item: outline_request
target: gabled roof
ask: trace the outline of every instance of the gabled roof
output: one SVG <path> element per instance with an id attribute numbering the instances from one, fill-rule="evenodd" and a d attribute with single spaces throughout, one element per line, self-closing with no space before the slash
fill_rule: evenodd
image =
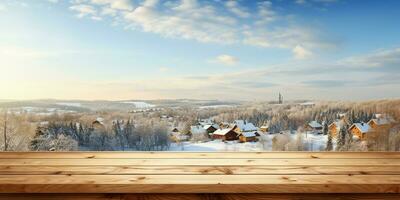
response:
<path id="1" fill-rule="evenodd" d="M 243 136 L 246 137 L 256 137 L 256 136 L 255 132 L 244 132 L 240 134 Z"/>
<path id="2" fill-rule="evenodd" d="M 309 126 L 313 128 L 322 128 L 322 125 L 316 121 L 310 121 L 312 122 L 308 123 Z"/>
<path id="3" fill-rule="evenodd" d="M 93 122 L 92 124 L 96 124 L 97 123 L 103 125 L 104 123 L 104 119 L 100 117 L 96 117 L 98 118 L 94 121 Z"/>
<path id="4" fill-rule="evenodd" d="M 328 127 L 330 127 L 334 125 L 339 129 L 345 126 L 346 125 L 348 124 L 343 120 L 338 120 L 340 119 L 336 120 L 329 125 Z"/>
<path id="5" fill-rule="evenodd" d="M 360 130 L 361 133 L 366 133 L 372 128 L 366 123 L 355 123 L 351 126 L 350 126 L 349 130 L 353 128 L 354 127 L 355 127 Z"/>
<path id="6" fill-rule="evenodd" d="M 220 127 L 216 124 L 207 124 L 209 125 L 204 125 L 203 128 L 207 130 L 208 129 L 211 127 L 216 128 L 214 129 L 218 129 Z"/>
<path id="7" fill-rule="evenodd" d="M 257 127 L 252 123 L 242 120 L 236 120 L 235 119 L 234 124 L 237 125 L 240 130 L 244 132 L 255 131 L 257 130 Z"/>
<path id="8" fill-rule="evenodd" d="M 233 130 L 228 128 L 226 129 L 219 129 L 217 130 L 212 134 L 217 135 L 225 135 L 231 131 Z"/>
<path id="9" fill-rule="evenodd" d="M 390 122 L 392 121 L 387 118 L 379 118 L 375 119 L 371 119 L 368 123 L 369 125 L 372 121 L 373 122 L 378 125 L 386 125 L 392 123 Z"/>

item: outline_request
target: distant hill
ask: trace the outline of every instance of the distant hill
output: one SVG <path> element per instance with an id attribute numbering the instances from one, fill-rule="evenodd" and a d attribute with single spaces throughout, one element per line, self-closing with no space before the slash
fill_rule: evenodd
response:
<path id="1" fill-rule="evenodd" d="M 97 101 L 73 100 L 57 100 L 47 99 L 45 100 L 32 100 L 20 101 L 0 100 L 0 109 L 16 109 L 29 110 L 36 109 L 34 110 L 46 109 L 79 112 L 98 111 L 103 110 L 107 110 L 124 111 L 145 109 L 154 108 L 165 108 L 188 107 L 214 107 L 232 105 L 240 105 L 240 102 L 233 102 L 213 100 L 199 100 L 187 99 L 165 100 L 135 100 L 113 101 L 105 101 L 101 100 Z"/>

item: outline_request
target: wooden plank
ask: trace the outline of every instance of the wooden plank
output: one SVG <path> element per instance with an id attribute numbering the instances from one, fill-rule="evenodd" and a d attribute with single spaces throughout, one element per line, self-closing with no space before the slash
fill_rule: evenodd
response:
<path id="1" fill-rule="evenodd" d="M 0 153 L 0 193 L 74 193 L 78 192 L 87 193 L 232 193 L 366 193 L 400 193 L 400 164 L 399 153 L 344 153 L 302 153 L 298 152 L 258 153 L 168 153 L 149 152 L 141 153 L 119 152 L 115 153 L 105 152 L 96 153 L 91 152 L 66 153 L 62 152 L 52 153 L 8 153 Z"/>
<path id="2" fill-rule="evenodd" d="M 317 166 L 334 165 L 341 166 L 345 165 L 349 166 L 372 165 L 378 166 L 387 165 L 396 166 L 400 165 L 400 159 L 228 159 L 206 159 L 208 160 L 200 159 L 0 159 L 0 165 L 73 165 L 112 165 L 116 166 L 119 165 L 150 166 L 169 166 L 173 165 L 186 166 L 206 166 L 211 164 L 221 166 L 248 166 L 267 165 L 274 166 L 278 165 L 303 166 L 310 166 L 308 165 Z"/>
<path id="3" fill-rule="evenodd" d="M 302 199 L 313 200 L 336 200 L 340 199 L 355 200 L 396 200 L 400 199 L 400 194 L 28 194 L 0 194 L 0 200 L 26 200 L 27 196 L 31 200 L 107 200 L 241 200 L 245 199 L 260 200 L 298 200 Z"/>
<path id="4" fill-rule="evenodd" d="M 387 165 L 381 166 L 296 166 L 83 166 L 79 165 L 61 166 L 41 166 L 39 167 L 35 165 L 9 165 L 5 166 L 0 166 L 0 174 L 7 175 L 69 175 L 94 175 L 98 174 L 111 175 L 180 175 L 224 175 L 254 175 L 258 174 L 263 175 L 282 175 L 286 174 L 293 175 L 378 175 L 400 175 L 400 167 Z"/>
<path id="5" fill-rule="evenodd" d="M 343 184 L 347 185 L 352 184 L 400 184 L 400 175 L 324 175 L 181 175 L 178 177 L 174 175 L 22 175 L 0 175 L 0 185 L 10 184 L 24 184 L 28 185 L 43 184 L 53 184 L 57 185 L 62 184 L 116 184 L 139 185 L 158 184 L 163 184 L 167 185 L 172 184 L 182 184 L 219 185 L 223 184 L 227 185 L 236 184 L 249 184 L 258 185 L 281 184 L 313 184 L 317 183 L 322 185 L 325 184 Z"/>
<path id="6" fill-rule="evenodd" d="M 314 184 L 272 184 L 268 185 L 252 184 L 215 185 L 199 184 L 168 184 L 170 185 L 160 184 L 139 185 L 131 184 L 101 184 L 89 184 L 36 184 L 32 185 L 22 184 L 0 184 L 0 193 L 73 193 L 71 194 L 78 193 L 233 193 L 231 194 L 238 193 L 399 193 L 400 187 L 398 184 L 328 184 L 325 185 L 316 183 Z"/>
<path id="7" fill-rule="evenodd" d="M 400 158 L 400 154 L 396 152 L 0 152 L 0 159 L 24 159 L 28 158 L 31 159 L 36 158 L 40 159 L 57 158 L 90 158 L 95 159 L 99 158 L 102 159 L 107 158 L 111 159 L 134 158 L 142 159 L 159 158 L 163 158 L 167 159 L 172 158 L 220 159 L 263 159 L 276 158 L 280 159 L 303 158 L 309 158 L 322 159 L 326 158 L 347 159 L 356 158 L 375 159 Z"/>

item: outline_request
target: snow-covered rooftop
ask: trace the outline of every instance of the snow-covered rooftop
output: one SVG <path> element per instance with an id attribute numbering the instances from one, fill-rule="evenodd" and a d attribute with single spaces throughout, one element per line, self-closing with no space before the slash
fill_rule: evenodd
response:
<path id="1" fill-rule="evenodd" d="M 311 121 L 308 125 L 313 128 L 322 128 L 322 125 L 316 121 Z"/>
<path id="2" fill-rule="evenodd" d="M 393 123 L 395 120 L 389 116 L 379 114 L 379 118 L 373 119 L 372 119 L 367 123 L 373 122 L 378 125 L 385 125 Z M 376 115 L 378 115 L 377 113 Z"/>
<path id="3" fill-rule="evenodd" d="M 217 129 L 220 127 L 216 124 L 206 124 L 208 125 L 204 125 L 203 128 L 207 130 L 208 129 L 211 127 L 215 127 L 213 128 Z"/>
<path id="4" fill-rule="evenodd" d="M 367 133 L 371 128 L 367 123 L 354 123 L 350 128 L 350 129 L 354 126 L 360 130 L 362 134 L 363 133 Z"/>
<path id="5" fill-rule="evenodd" d="M 225 135 L 231 131 L 233 129 L 220 129 L 216 130 L 213 134 L 218 135 Z"/>
<path id="6" fill-rule="evenodd" d="M 338 120 L 340 119 L 336 120 L 329 125 L 329 127 L 333 125 L 335 125 L 338 130 L 340 130 L 340 128 L 344 127 L 346 124 L 347 123 L 343 120 Z"/>
<path id="7" fill-rule="evenodd" d="M 234 124 L 237 125 L 242 132 L 256 131 L 257 129 L 257 127 L 252 123 L 242 120 L 236 120 L 235 119 Z"/>
<path id="8" fill-rule="evenodd" d="M 256 136 L 255 132 L 243 132 L 241 135 L 245 137 L 256 137 Z"/>

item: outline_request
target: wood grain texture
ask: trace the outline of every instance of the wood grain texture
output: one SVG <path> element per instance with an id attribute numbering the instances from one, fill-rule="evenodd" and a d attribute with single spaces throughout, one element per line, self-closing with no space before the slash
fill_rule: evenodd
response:
<path id="1" fill-rule="evenodd" d="M 43 166 L 31 165 L 6 165 L 4 166 L 0 166 L 0 174 L 5 175 L 258 175 L 256 174 L 263 175 L 400 175 L 399 166 L 392 166 L 388 165 L 382 166 L 372 166 L 368 165 L 364 166 L 267 166 L 212 166 L 214 165 L 206 166 L 110 166 L 112 165 L 104 166 L 99 165 L 95 166 L 75 165 L 54 166 L 50 165 Z"/>
<path id="2" fill-rule="evenodd" d="M 238 158 L 243 159 L 262 158 L 260 159 L 275 158 L 281 159 L 290 158 L 311 158 L 318 159 L 331 158 L 338 159 L 361 158 L 371 159 L 400 158 L 400 154 L 396 152 L 125 152 L 120 152 L 116 151 L 110 152 L 93 152 L 87 151 L 89 152 L 0 152 L 0 158 L 8 159 L 13 158 L 17 159 L 20 158 L 26 158 L 30 159 L 35 158 L 54 158 L 58 159 L 63 158 L 91 158 L 89 159 L 106 158 L 112 159 L 119 158 L 137 158 L 141 159 L 160 158 L 164 159 L 173 158 L 178 158 L 182 159 L 186 158 L 197 159 L 201 158 L 206 159 L 210 159 L 214 158 L 221 159 L 225 159 Z"/>
<path id="3" fill-rule="evenodd" d="M 204 196 L 186 196 L 193 198 L 201 198 L 234 199 L 242 193 L 300 193 L 304 194 L 315 193 L 396 193 L 393 197 L 400 193 L 400 154 L 393 152 L 376 152 L 366 153 L 350 152 L 346 153 L 330 152 L 259 152 L 215 153 L 194 152 L 188 153 L 162 152 L 3 152 L 0 155 L 0 193 L 97 193 L 101 195 L 85 196 L 89 199 L 122 199 L 128 196 L 104 196 L 99 193 L 179 193 L 183 194 L 198 193 L 225 193 L 224 195 Z M 133 195 L 128 198 L 151 199 L 153 197 Z M 253 196 L 257 198 L 270 198 L 265 196 Z M 226 193 L 237 194 L 236 196 L 230 196 Z M 295 196 L 286 196 L 291 199 Z M 41 198 L 46 196 L 36 196 Z"/>
<path id="4" fill-rule="evenodd" d="M 169 166 L 173 165 L 184 166 L 207 166 L 211 164 L 218 166 L 257 166 L 261 165 L 276 166 L 324 166 L 328 165 L 349 166 L 358 166 L 362 165 L 383 166 L 387 165 L 396 166 L 400 166 L 400 159 L 359 159 L 355 158 L 349 159 L 280 159 L 276 158 L 272 159 L 193 159 L 189 158 L 185 159 L 122 159 L 118 158 L 110 159 L 53 159 L 55 158 L 47 159 L 13 159 L 0 159 L 0 166 L 5 165 L 58 165 L 62 166 L 67 165 L 97 165 L 136 166 Z"/>
<path id="5" fill-rule="evenodd" d="M 400 194 L 29 194 L 29 200 L 241 200 L 245 199 L 258 200 L 322 200 L 320 199 L 329 200 L 357 200 L 361 199 L 366 200 L 396 200 L 400 199 Z M 0 200 L 26 200 L 27 198 L 26 194 L 23 195 L 19 194 L 0 194 Z"/>

